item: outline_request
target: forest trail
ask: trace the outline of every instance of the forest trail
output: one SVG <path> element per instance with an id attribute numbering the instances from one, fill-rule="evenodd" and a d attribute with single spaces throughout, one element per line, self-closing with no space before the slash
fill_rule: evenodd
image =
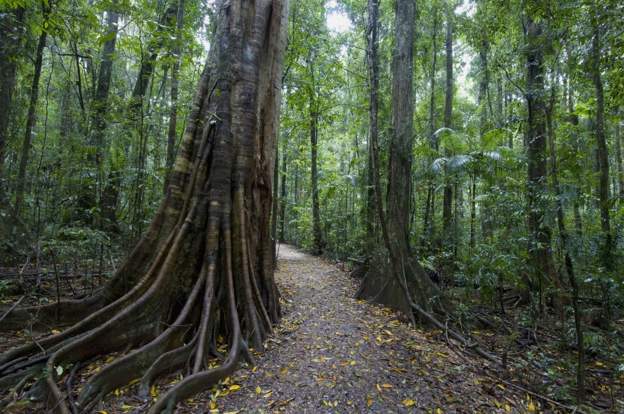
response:
<path id="1" fill-rule="evenodd" d="M 275 333 L 268 341 L 266 351 L 257 355 L 256 368 L 243 367 L 224 383 L 179 407 L 179 412 L 241 413 L 263 413 L 276 412 L 295 413 L 428 412 L 435 413 L 468 412 L 527 412 L 527 397 L 515 395 L 507 387 L 477 373 L 476 366 L 483 366 L 484 361 L 462 357 L 445 344 L 440 333 L 415 329 L 397 319 L 397 315 L 389 310 L 353 298 L 357 282 L 328 261 L 305 254 L 288 245 L 280 245 L 276 279 L 281 292 L 284 316 Z"/>

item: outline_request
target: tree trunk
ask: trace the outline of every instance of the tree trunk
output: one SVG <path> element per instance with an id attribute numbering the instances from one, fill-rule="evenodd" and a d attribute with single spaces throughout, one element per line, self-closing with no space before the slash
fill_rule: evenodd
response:
<path id="1" fill-rule="evenodd" d="M 178 402 L 210 387 L 234 371 L 241 357 L 251 360 L 247 342 L 259 349 L 280 313 L 277 288 L 274 282 L 270 234 L 271 194 L 281 75 L 288 3 L 277 0 L 234 0 L 220 2 L 217 35 L 196 94 L 166 196 L 149 229 L 110 282 L 91 304 L 94 308 L 85 319 L 85 304 L 65 303 L 58 310 L 60 316 L 82 320 L 62 332 L 0 355 L 0 380 L 5 385 L 21 380 L 19 367 L 28 364 L 44 370 L 41 382 L 48 395 L 48 409 L 69 413 L 65 400 L 67 396 L 57 385 L 65 374 L 55 369 L 117 351 L 130 350 L 103 366 L 82 388 L 76 403 L 80 411 L 88 413 L 104 395 L 140 377 L 140 391 L 148 397 L 151 384 L 159 375 L 190 365 L 190 373 L 156 401 L 148 413 L 172 412 Z M 217 346 L 229 345 L 228 357 L 212 369 Z M 13 326 L 23 310 L 9 315 L 2 327 Z M 39 316 L 53 316 L 54 305 L 39 310 Z M 75 314 L 82 305 L 83 313 Z"/>
<path id="2" fill-rule="evenodd" d="M 384 213 L 378 174 L 378 157 L 377 141 L 372 141 L 373 151 L 375 192 L 378 215 L 385 246 L 390 260 L 390 270 L 385 262 L 370 267 L 361 284 L 358 295 L 392 307 L 401 311 L 413 319 L 415 308 L 422 312 L 418 315 L 422 317 L 428 310 L 440 310 L 439 291 L 426 274 L 417 260 L 410 257 L 409 234 L 409 223 L 412 149 L 413 131 L 413 95 L 412 90 L 415 11 L 415 2 L 411 0 L 397 0 L 395 7 L 395 44 L 392 65 L 392 121 L 393 133 L 391 137 L 387 202 L 388 215 Z"/>
<path id="3" fill-rule="evenodd" d="M 601 72 L 601 35 L 596 16 L 593 16 L 592 20 L 593 28 L 593 34 L 591 51 L 592 55 L 592 79 L 594 84 L 596 97 L 595 134 L 597 149 L 597 154 L 599 169 L 599 186 L 598 190 L 601 222 L 601 227 L 604 239 L 604 244 L 602 250 L 602 258 L 603 264 L 607 269 L 611 269 L 613 265 L 612 260 L 613 237 L 611 232 L 609 204 L 609 171 L 608 152 L 605 134 L 604 107 L 604 96 Z"/>
<path id="4" fill-rule="evenodd" d="M 621 110 L 617 110 L 618 118 L 615 123 L 615 142 L 616 160 L 618 180 L 619 198 L 619 202 L 620 204 L 624 203 L 624 170 L 622 153 L 621 132 Z"/>
<path id="5" fill-rule="evenodd" d="M 312 100 L 310 103 L 310 126 L 311 162 L 312 207 L 313 229 L 313 252 L 316 256 L 322 254 L 324 249 L 324 243 L 320 220 L 320 208 L 318 188 L 318 165 L 317 161 L 318 155 L 318 120 L 319 114 Z"/>
<path id="6" fill-rule="evenodd" d="M 36 108 L 38 100 L 39 86 L 43 60 L 43 52 L 46 45 L 47 35 L 47 31 L 43 28 L 39 37 L 36 50 L 33 77 L 31 87 L 28 111 L 25 130 L 20 159 L 15 194 L 15 215 L 19 216 L 23 201 L 26 184 L 26 172 L 29 160 L 34 130 L 36 123 Z M 43 14 L 44 22 L 46 22 L 49 11 L 48 7 L 44 6 Z"/>
<path id="7" fill-rule="evenodd" d="M 435 85 L 437 66 L 437 44 L 438 14 L 437 9 L 434 5 L 433 13 L 433 21 L 431 45 L 432 45 L 432 60 L 430 78 L 430 94 L 429 117 L 429 125 L 430 147 L 433 151 L 437 151 L 438 147 L 438 140 L 435 134 L 436 129 L 435 116 Z M 421 243 L 423 247 L 430 244 L 431 240 L 435 238 L 434 217 L 435 219 L 435 179 L 428 174 L 429 183 L 427 193 L 423 223 L 423 231 Z M 428 161 L 429 166 L 433 160 L 431 156 Z"/>
<path id="8" fill-rule="evenodd" d="M 12 98 L 16 80 L 18 61 L 18 57 L 21 46 L 21 42 L 25 11 L 21 6 L 11 12 L 4 13 L 0 13 L 0 108 L 4 108 L 0 111 L 0 203 L 5 204 L 5 191 L 6 187 L 3 166 L 4 168 L 5 149 L 8 138 L 8 130 L 10 118 L 12 110 Z"/>
<path id="9" fill-rule="evenodd" d="M 577 405 L 582 404 L 584 397 L 585 389 L 584 385 L 585 379 L 584 364 L 585 354 L 582 324 L 582 317 L 579 300 L 579 288 L 570 251 L 569 238 L 565 223 L 563 201 L 559 182 L 555 140 L 556 140 L 553 123 L 553 115 L 555 99 L 555 88 L 553 85 L 551 93 L 551 100 L 546 114 L 548 130 L 551 172 L 550 173 L 552 181 L 554 193 L 556 198 L 556 212 L 557 224 L 561 241 L 561 245 L 564 255 L 564 263 L 571 291 L 576 337 L 577 355 Z"/>
<path id="10" fill-rule="evenodd" d="M 91 107 L 91 121 L 89 141 L 88 143 L 92 150 L 92 156 L 90 156 L 93 164 L 95 181 L 90 180 L 83 204 L 83 209 L 89 209 L 101 203 L 102 189 L 100 185 L 104 181 L 102 177 L 103 171 L 102 164 L 104 156 L 105 146 L 106 115 L 108 111 L 108 98 L 110 87 L 114 57 L 118 28 L 118 13 L 114 10 L 107 11 L 107 21 L 106 40 L 102 47 L 99 69 L 94 95 Z M 109 228 L 101 222 L 102 214 L 101 209 L 98 209 L 98 227 Z"/>
<path id="11" fill-rule="evenodd" d="M 367 254 L 370 254 L 375 245 L 375 211 L 376 207 L 375 202 L 374 184 L 373 180 L 376 173 L 373 169 L 373 150 L 372 143 L 378 141 L 378 107 L 379 73 L 378 40 L 379 0 L 368 0 L 367 10 L 368 16 L 367 39 L 367 61 L 369 81 L 369 128 L 368 151 L 367 180 L 366 231 Z"/>
<path id="12" fill-rule="evenodd" d="M 448 4 L 445 46 L 446 54 L 446 86 L 445 95 L 444 126 L 452 130 L 452 116 L 454 87 L 453 74 L 453 23 L 452 21 L 453 11 L 452 7 Z M 447 169 L 445 168 L 444 180 L 443 207 L 443 240 L 450 242 L 451 246 L 446 246 L 452 251 L 452 244 L 454 243 L 451 226 L 452 224 L 452 207 L 453 197 L 452 184 Z M 451 154 L 449 150 L 445 148 L 445 156 L 449 157 Z"/>
<path id="13" fill-rule="evenodd" d="M 287 176 L 288 160 L 286 148 L 282 152 L 282 161 L 280 183 L 281 187 L 279 200 L 280 204 L 280 210 L 279 215 L 280 221 L 279 226 L 280 224 L 279 241 L 283 243 L 286 241 L 285 227 L 286 217 L 287 188 Z"/>
<path id="14" fill-rule="evenodd" d="M 175 45 L 173 49 L 174 60 L 171 77 L 171 83 L 170 98 L 171 102 L 167 137 L 166 166 L 167 176 L 165 180 L 165 192 L 168 185 L 168 177 L 173 165 L 175 158 L 175 147 L 177 139 L 177 121 L 179 78 L 179 72 L 181 63 L 182 47 L 182 39 L 184 22 L 185 4 L 185 0 L 179 0 L 176 21 L 176 34 Z"/>
<path id="15" fill-rule="evenodd" d="M 545 282 L 552 278 L 554 266 L 552 261 L 551 244 L 551 230 L 545 221 L 546 200 L 545 191 L 547 158 L 546 151 L 546 108 L 545 101 L 543 52 L 544 48 L 544 36 L 542 23 L 534 21 L 530 16 L 525 21 L 527 77 L 526 97 L 528 109 L 527 130 L 528 173 L 527 191 L 528 205 L 529 247 L 530 262 L 534 272 L 534 277 L 526 281 L 530 290 L 538 293 L 539 311 L 543 313 L 544 301 Z"/>
<path id="16" fill-rule="evenodd" d="M 579 172 L 581 168 L 578 161 L 578 145 L 579 141 L 578 132 L 579 116 L 575 113 L 574 102 L 574 95 L 571 82 L 569 82 L 568 89 L 568 100 L 567 104 L 568 110 L 568 118 L 572 128 L 572 136 L 573 158 L 575 161 L 575 175 L 576 183 L 574 187 L 573 212 L 574 218 L 574 224 L 576 236 L 580 239 L 582 236 L 582 220 L 580 210 L 581 186 L 581 178 Z M 572 69 L 569 70 L 568 79 L 571 78 Z"/>

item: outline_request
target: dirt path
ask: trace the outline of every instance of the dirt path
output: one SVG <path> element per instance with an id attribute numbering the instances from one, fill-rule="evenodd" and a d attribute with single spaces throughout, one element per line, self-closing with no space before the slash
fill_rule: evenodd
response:
<path id="1" fill-rule="evenodd" d="M 393 312 L 353 298 L 356 282 L 346 274 L 324 260 L 299 252 L 290 246 L 282 245 L 279 251 L 279 267 L 276 277 L 283 296 L 284 318 L 253 369 L 243 368 L 209 393 L 187 402 L 180 412 L 257 413 L 279 412 L 294 413 L 430 412 L 435 414 L 454 412 L 470 413 L 527 412 L 528 400 L 512 393 L 505 387 L 479 375 L 473 367 L 484 361 L 470 361 L 458 355 L 440 340 L 431 337 L 439 334 L 417 330 L 399 321 Z"/>

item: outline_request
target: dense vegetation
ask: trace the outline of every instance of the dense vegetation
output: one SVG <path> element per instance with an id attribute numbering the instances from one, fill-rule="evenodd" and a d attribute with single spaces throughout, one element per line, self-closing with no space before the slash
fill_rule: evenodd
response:
<path id="1" fill-rule="evenodd" d="M 232 210 L 251 215 L 249 233 L 268 224 L 270 213 L 272 238 L 348 264 L 362 281 L 361 295 L 402 310 L 406 318 L 449 330 L 467 345 L 477 339 L 480 357 L 490 358 L 521 375 L 532 389 L 566 403 L 616 409 L 624 373 L 624 272 L 624 173 L 622 142 L 624 103 L 624 4 L 618 0 L 472 1 L 291 0 L 283 66 L 279 136 L 274 151 L 268 140 L 256 170 L 275 177 L 251 178 L 255 193 Z M 201 88 L 203 64 L 219 43 L 219 8 L 210 2 L 191 0 L 0 0 L 0 266 L 7 275 L 31 269 L 39 275 L 43 268 L 74 269 L 100 283 L 112 277 L 120 259 L 148 230 L 168 189 L 183 181 L 171 171 L 184 155 L 183 134 L 195 120 L 191 104 Z M 249 248 L 241 229 L 241 247 L 232 247 L 261 269 L 268 248 L 261 229 Z M 262 295 L 267 310 L 249 312 L 271 319 L 254 340 L 260 343 L 279 314 L 270 282 Z M 14 297 L 16 289 L 8 276 L 0 278 L 0 297 Z M 251 317 L 241 325 L 245 334 L 253 331 Z M 400 274 L 414 276 L 403 285 Z"/>

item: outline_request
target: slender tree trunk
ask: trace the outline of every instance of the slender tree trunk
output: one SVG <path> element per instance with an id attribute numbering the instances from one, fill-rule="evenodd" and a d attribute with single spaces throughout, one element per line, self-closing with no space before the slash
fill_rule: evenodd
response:
<path id="1" fill-rule="evenodd" d="M 488 117 L 492 117 L 492 113 L 488 111 L 489 105 L 487 104 L 489 97 L 489 77 L 488 56 L 490 48 L 489 40 L 484 36 L 480 44 L 479 54 L 480 62 L 480 73 L 478 94 L 479 116 L 479 136 L 481 144 L 488 128 Z M 480 220 L 482 232 L 482 239 L 490 241 L 493 231 L 492 227 L 491 206 L 486 198 L 480 205 Z M 489 175 L 485 175 L 483 182 L 485 186 L 483 192 L 487 194 L 491 193 L 491 180 Z"/>
<path id="2" fill-rule="evenodd" d="M 543 61 L 544 39 L 543 23 L 534 21 L 531 17 L 527 17 L 525 24 L 527 81 L 526 96 L 528 109 L 527 132 L 528 172 L 527 194 L 528 202 L 528 223 L 530 235 L 529 248 L 530 263 L 534 270 L 534 278 L 528 281 L 528 287 L 533 291 L 538 293 L 539 307 L 540 314 L 543 313 L 545 284 L 547 280 L 551 280 L 553 273 L 554 266 L 552 262 L 551 243 L 551 230 L 545 221 L 546 200 L 545 189 L 547 159 L 546 150 L 546 113 L 544 79 L 544 65 Z"/>
<path id="3" fill-rule="evenodd" d="M 39 90 L 39 83 L 41 74 L 43 59 L 43 54 L 47 38 L 47 31 L 43 28 L 38 40 L 35 56 L 34 71 L 31 87 L 28 111 L 24 137 L 22 146 L 15 192 L 15 215 L 19 216 L 23 202 L 26 183 L 26 172 L 29 161 L 35 125 L 36 125 L 36 108 L 38 100 Z M 43 6 L 44 21 L 46 21 L 49 11 L 48 6 Z"/>
<path id="4" fill-rule="evenodd" d="M 184 22 L 185 6 L 185 0 L 179 0 L 176 21 L 176 34 L 175 45 L 173 50 L 174 60 L 171 77 L 171 85 L 170 96 L 171 102 L 167 138 L 166 165 L 167 177 L 165 180 L 165 192 L 168 184 L 168 177 L 171 170 L 175 159 L 175 147 L 177 139 L 177 116 L 178 106 L 179 72 L 181 63 L 182 47 L 182 39 Z"/>
<path id="5" fill-rule="evenodd" d="M 476 174 L 473 172 L 470 177 L 471 181 L 470 202 L 470 237 L 469 241 L 470 245 L 470 251 L 473 252 L 475 248 L 476 244 L 475 224 L 476 220 Z"/>
<path id="6" fill-rule="evenodd" d="M 581 167 L 578 161 L 578 146 L 579 142 L 578 131 L 579 118 L 575 111 L 573 86 L 571 82 L 571 78 L 572 68 L 570 68 L 567 78 L 569 79 L 568 84 L 568 94 L 567 99 L 568 117 L 571 128 L 571 133 L 573 153 L 573 158 L 575 161 L 575 170 L 579 171 Z M 573 209 L 574 221 L 574 225 L 576 236 L 580 239 L 582 236 L 582 220 L 580 210 L 581 187 L 580 183 L 581 179 L 580 175 L 577 171 L 575 174 L 576 183 L 574 187 Z M 568 66 L 572 66 L 571 61 Z"/>
<path id="7" fill-rule="evenodd" d="M 418 262 L 410 257 L 409 232 L 409 219 L 413 126 L 413 67 L 415 4 L 414 0 L 397 0 L 395 4 L 395 42 L 392 65 L 392 130 L 388 173 L 387 216 L 384 212 L 378 175 L 378 160 L 377 141 L 373 141 L 373 163 L 376 203 L 384 243 L 390 259 L 390 270 L 385 262 L 377 268 L 371 266 L 361 283 L 358 296 L 368 298 L 402 311 L 407 315 L 413 315 L 416 308 L 420 317 L 430 316 L 427 311 L 441 309 L 439 290 L 431 281 Z"/>
<path id="8" fill-rule="evenodd" d="M 554 85 L 551 94 L 551 101 L 546 114 L 548 129 L 551 172 L 551 176 L 554 192 L 556 199 L 556 215 L 558 228 L 561 241 L 561 245 L 564 255 L 564 263 L 571 291 L 576 336 L 577 358 L 577 365 L 576 369 L 577 383 L 577 405 L 583 404 L 585 390 L 584 384 L 585 380 L 584 360 L 585 358 L 584 340 L 583 335 L 581 306 L 579 300 L 580 292 L 569 245 L 569 236 L 566 227 L 564 209 L 558 174 L 557 156 L 555 140 L 556 140 L 553 123 L 553 115 L 555 95 Z"/>
<path id="9" fill-rule="evenodd" d="M 448 4 L 447 16 L 445 45 L 446 55 L 446 86 L 445 95 L 444 126 L 452 130 L 452 116 L 454 88 L 453 71 L 453 8 Z M 453 218 L 452 215 L 453 189 L 447 169 L 445 168 L 444 180 L 443 207 L 443 240 L 450 241 L 451 246 L 447 246 L 452 252 L 454 243 L 451 226 Z M 452 153 L 447 149 L 445 149 L 445 156 L 450 157 Z"/>
<path id="10" fill-rule="evenodd" d="M 379 6 L 379 0 L 368 0 L 367 10 L 368 16 L 367 39 L 367 57 L 369 84 L 369 129 L 368 152 L 367 185 L 366 239 L 368 254 L 375 245 L 375 200 L 374 180 L 373 151 L 372 143 L 378 141 L 378 102 L 379 80 L 378 34 Z"/>
<path id="11" fill-rule="evenodd" d="M 280 225 L 279 241 L 283 243 L 286 241 L 285 225 L 286 219 L 287 188 L 287 176 L 288 160 L 286 148 L 284 148 L 282 152 L 282 163 L 280 181 L 280 185 L 281 185 L 279 201 L 280 203 L 280 210 L 279 215 L 280 221 L 279 225 Z"/>
<path id="12" fill-rule="evenodd" d="M 278 0 L 231 0 L 218 3 L 217 36 L 198 86 L 166 196 L 148 231 L 94 301 L 88 300 L 95 307 L 76 314 L 77 304 L 67 317 L 81 320 L 64 331 L 0 355 L 0 379 L 12 386 L 24 379 L 11 374 L 25 361 L 43 371 L 35 377 L 37 389 L 45 390 L 49 398 L 45 411 L 73 412 L 65 402 L 74 390 L 57 385 L 72 383 L 55 367 L 72 365 L 106 355 L 118 355 L 84 383 L 75 402 L 82 412 L 91 412 L 104 396 L 139 377 L 141 395 L 149 396 L 150 387 L 158 377 L 175 370 L 184 370 L 185 376 L 165 393 L 146 411 L 150 414 L 173 413 L 177 403 L 209 388 L 234 372 L 242 358 L 252 362 L 248 343 L 259 350 L 280 314 L 277 288 L 274 281 L 270 234 L 271 195 L 276 135 L 279 119 L 282 61 L 288 5 Z M 220 337 L 230 348 L 220 365 L 212 367 L 210 357 Z M 3 320 L 3 328 L 15 320 L 17 313 Z M 50 314 L 48 306 L 38 312 L 40 317 Z M 220 94 L 212 93 L 218 87 Z"/>
<path id="13" fill-rule="evenodd" d="M 320 207 L 318 187 L 318 119 L 319 115 L 316 108 L 316 106 L 311 100 L 310 105 L 310 125 L 311 163 L 312 206 L 313 228 L 313 253 L 319 255 L 323 253 L 324 247 L 324 243 L 320 220 Z"/>
<path id="14" fill-rule="evenodd" d="M 0 112 L 0 203 L 4 204 L 6 202 L 5 195 L 5 190 L 7 186 L 5 182 L 4 171 L 5 148 L 8 136 L 9 123 L 13 107 L 12 100 L 16 80 L 18 61 L 18 57 L 21 46 L 22 34 L 25 12 L 24 8 L 20 7 L 10 12 L 4 13 L 0 13 L 0 108 L 4 108 Z"/>
<path id="15" fill-rule="evenodd" d="M 619 108 L 617 112 L 618 118 L 615 123 L 615 145 L 617 173 L 618 177 L 619 200 L 620 204 L 624 203 L 624 170 L 622 153 L 622 149 L 621 124 L 622 120 L 621 119 L 622 113 Z"/>
<path id="16" fill-rule="evenodd" d="M 89 184 L 87 191 L 88 195 L 85 194 L 84 209 L 89 209 L 101 203 L 102 189 L 100 186 L 104 181 L 102 176 L 103 172 L 103 163 L 105 147 L 106 115 L 108 111 L 108 99 L 112 74 L 118 27 L 118 12 L 110 9 L 107 13 L 107 23 L 106 40 L 102 47 L 99 69 L 93 98 L 91 106 L 91 121 L 89 141 L 89 146 L 93 148 L 92 162 L 95 173 L 96 181 Z M 98 211 L 99 227 L 103 226 L 101 211 Z M 105 225 L 102 227 L 106 228 L 109 226 Z"/>
<path id="17" fill-rule="evenodd" d="M 433 21 L 431 45 L 432 45 L 432 60 L 430 76 L 430 93 L 429 116 L 429 130 L 430 146 L 432 150 L 438 151 L 438 139 L 435 134 L 436 130 L 435 115 L 435 86 L 437 67 L 437 41 L 438 19 L 438 10 L 434 5 L 433 12 Z M 423 223 L 422 245 L 424 246 L 431 243 L 431 240 L 435 239 L 435 230 L 434 226 L 435 210 L 435 179 L 428 174 L 429 186 L 428 184 L 427 193 Z M 430 157 L 427 164 L 431 164 L 433 159 Z"/>
<path id="18" fill-rule="evenodd" d="M 601 71 L 601 35 L 597 17 L 593 16 L 592 20 L 593 28 L 593 34 L 591 51 L 592 57 L 592 78 L 595 88 L 596 102 L 595 135 L 597 146 L 597 154 L 599 170 L 599 189 L 598 187 L 601 224 L 604 240 L 602 255 L 602 260 L 604 265 L 607 269 L 611 269 L 613 265 L 612 260 L 612 252 L 613 239 L 611 231 L 609 197 L 609 171 L 608 152 L 605 134 L 604 107 L 604 95 Z"/>

